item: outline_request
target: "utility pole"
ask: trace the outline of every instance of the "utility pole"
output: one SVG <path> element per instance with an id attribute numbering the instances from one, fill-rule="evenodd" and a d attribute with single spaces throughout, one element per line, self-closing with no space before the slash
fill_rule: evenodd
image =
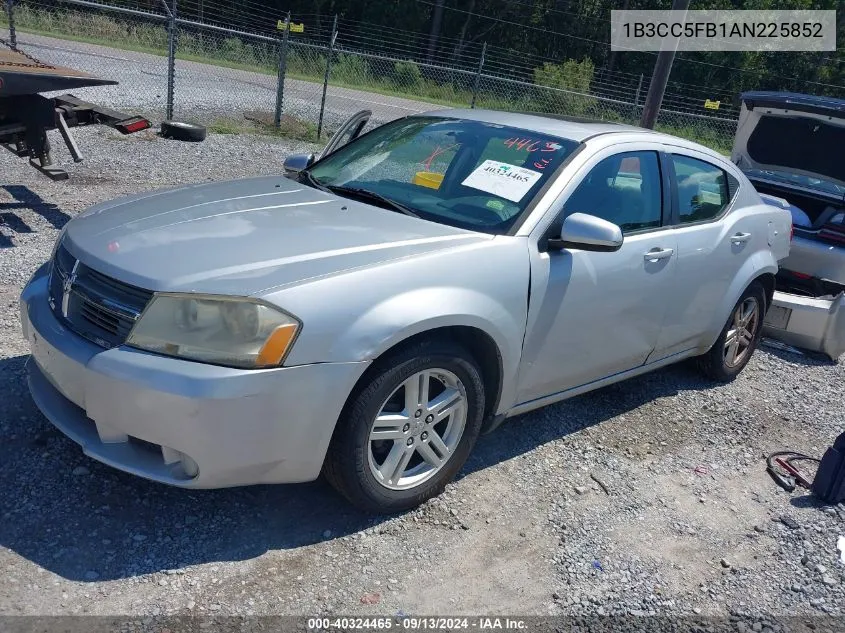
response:
<path id="1" fill-rule="evenodd" d="M 658 114 L 660 109 L 678 45 L 678 38 L 674 38 L 671 46 L 661 48 L 656 60 L 640 123 L 641 127 L 653 129 Z M 690 5 L 690 0 L 673 0 L 672 11 L 686 11 Z"/>

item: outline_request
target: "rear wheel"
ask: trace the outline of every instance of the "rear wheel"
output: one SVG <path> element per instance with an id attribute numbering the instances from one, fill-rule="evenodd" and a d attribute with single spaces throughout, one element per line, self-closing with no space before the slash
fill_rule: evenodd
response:
<path id="1" fill-rule="evenodd" d="M 381 361 L 368 382 L 347 403 L 329 448 L 324 471 L 329 482 L 355 505 L 368 511 L 395 512 L 411 508 L 440 493 L 464 464 L 479 434 L 484 411 L 484 388 L 479 368 L 471 355 L 456 343 L 431 341 L 417 344 Z"/>
<path id="2" fill-rule="evenodd" d="M 699 367 L 708 377 L 721 382 L 728 382 L 734 379 L 748 363 L 759 342 L 766 310 L 766 297 L 764 289 L 761 284 L 754 282 L 745 291 L 735 306 L 718 339 L 707 353 L 699 358 Z"/>

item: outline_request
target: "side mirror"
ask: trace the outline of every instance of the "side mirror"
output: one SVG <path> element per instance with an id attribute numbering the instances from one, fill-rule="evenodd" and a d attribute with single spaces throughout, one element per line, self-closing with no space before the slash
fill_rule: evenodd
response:
<path id="1" fill-rule="evenodd" d="M 604 219 L 583 213 L 573 213 L 565 219 L 560 227 L 560 237 L 550 237 L 547 241 L 547 250 L 560 250 L 566 248 L 572 248 L 581 250 L 603 252 L 613 252 L 619 250 L 623 243 L 623 235 L 620 227 Z"/>
<path id="2" fill-rule="evenodd" d="M 290 175 L 295 175 L 311 166 L 315 161 L 315 154 L 293 154 L 286 157 L 283 164 L 284 171 Z"/>

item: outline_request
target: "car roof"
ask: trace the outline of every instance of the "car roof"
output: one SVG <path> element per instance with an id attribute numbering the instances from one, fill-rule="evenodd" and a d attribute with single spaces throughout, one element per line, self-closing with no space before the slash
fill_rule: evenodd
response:
<path id="1" fill-rule="evenodd" d="M 448 118 L 456 118 L 516 127 L 539 133 L 557 136 L 580 142 L 598 135 L 614 133 L 628 133 L 637 132 L 666 138 L 667 135 L 644 128 L 620 123 L 565 116 L 556 114 L 509 112 L 479 109 L 446 109 L 425 112 L 415 116 L 430 116 Z"/>

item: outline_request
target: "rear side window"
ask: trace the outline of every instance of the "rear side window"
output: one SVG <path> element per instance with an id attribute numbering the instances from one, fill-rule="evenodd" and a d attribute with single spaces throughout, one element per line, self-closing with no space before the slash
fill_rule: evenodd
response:
<path id="1" fill-rule="evenodd" d="M 730 198 L 727 175 L 725 171 L 707 162 L 686 156 L 672 154 L 671 159 L 673 163 L 676 176 L 680 220 L 681 224 L 692 223 L 709 220 L 719 216 L 729 204 Z"/>
<path id="2" fill-rule="evenodd" d="M 736 177 L 729 173 L 727 173 L 727 177 L 729 193 L 729 198 L 732 199 L 736 194 L 738 190 L 740 185 L 739 181 Z"/>

